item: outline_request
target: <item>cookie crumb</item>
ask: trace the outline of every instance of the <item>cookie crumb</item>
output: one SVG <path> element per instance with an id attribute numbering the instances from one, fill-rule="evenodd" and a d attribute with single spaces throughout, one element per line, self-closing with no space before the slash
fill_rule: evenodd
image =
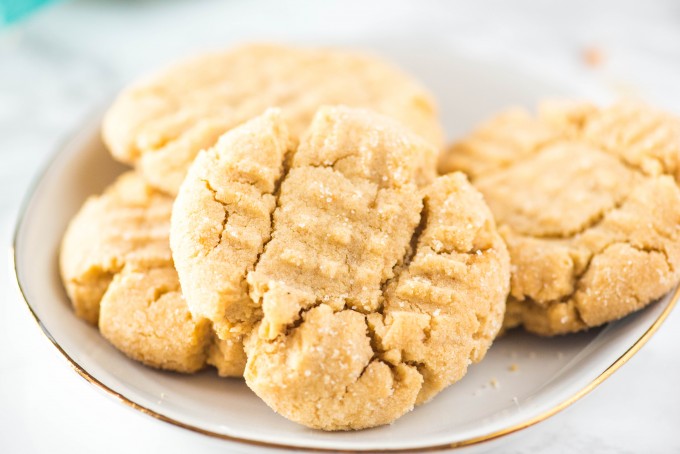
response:
<path id="1" fill-rule="evenodd" d="M 593 68 L 597 68 L 602 66 L 604 62 L 605 58 L 604 52 L 596 46 L 588 46 L 582 50 L 582 59 L 586 66 Z"/>
<path id="2" fill-rule="evenodd" d="M 509 371 L 512 372 L 517 372 L 519 370 L 519 366 L 515 363 L 514 363 L 509 366 Z"/>
<path id="3" fill-rule="evenodd" d="M 500 385 L 498 380 L 496 378 L 492 378 L 490 381 L 490 385 L 495 389 L 499 389 Z"/>

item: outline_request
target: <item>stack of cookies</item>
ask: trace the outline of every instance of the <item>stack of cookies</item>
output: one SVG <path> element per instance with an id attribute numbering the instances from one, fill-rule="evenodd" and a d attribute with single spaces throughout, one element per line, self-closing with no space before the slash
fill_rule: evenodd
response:
<path id="1" fill-rule="evenodd" d="M 361 429 L 390 423 L 462 378 L 470 364 L 481 361 L 500 331 L 520 326 L 539 335 L 565 334 L 601 325 L 637 310 L 669 291 L 680 279 L 680 121 L 642 105 L 627 103 L 604 108 L 578 103 L 546 104 L 537 116 L 515 109 L 495 117 L 452 146 L 444 147 L 435 104 L 428 92 L 409 76 L 373 57 L 333 50 L 309 50 L 270 45 L 251 45 L 183 62 L 124 90 L 103 121 L 103 139 L 114 157 L 133 166 L 100 195 L 90 196 L 65 232 L 60 259 L 63 282 L 78 317 L 98 326 L 102 335 L 127 356 L 155 368 L 190 374 L 212 365 L 220 376 L 244 377 L 248 387 L 279 414 L 304 425 L 325 430 Z"/>

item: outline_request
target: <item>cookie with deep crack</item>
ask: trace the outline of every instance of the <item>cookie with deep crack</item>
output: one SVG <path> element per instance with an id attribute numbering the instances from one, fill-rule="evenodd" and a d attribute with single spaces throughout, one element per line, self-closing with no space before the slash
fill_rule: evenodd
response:
<path id="1" fill-rule="evenodd" d="M 132 261 L 120 273 L 116 274 L 104 295 L 101 302 L 99 328 L 102 335 L 120 350 L 133 359 L 154 367 L 188 373 L 202 369 L 206 363 L 206 350 L 210 335 L 210 326 L 206 319 L 195 320 L 188 310 L 180 289 L 175 269 L 171 266 L 149 268 L 142 266 L 137 269 Z"/>
<path id="2" fill-rule="evenodd" d="M 372 109 L 396 119 L 437 146 L 441 145 L 443 139 L 434 102 L 429 93 L 406 74 L 374 57 L 342 50 L 297 48 L 275 45 L 256 44 L 241 46 L 224 52 L 205 55 L 178 64 L 136 83 L 122 93 L 106 114 L 103 125 L 103 138 L 115 158 L 135 166 L 153 186 L 173 194 L 177 192 L 189 166 L 200 149 L 211 147 L 224 132 L 260 114 L 268 107 L 281 107 L 292 136 L 297 138 L 307 126 L 318 107 L 325 104 L 341 104 Z"/>
<path id="3" fill-rule="evenodd" d="M 381 293 L 381 301 L 373 306 L 362 306 L 353 301 L 334 303 L 314 296 L 315 286 L 303 293 L 302 299 L 309 302 L 296 317 L 283 319 L 281 334 L 274 338 L 265 329 L 266 318 L 245 344 L 248 360 L 244 376 L 248 385 L 276 411 L 293 420 L 309 426 L 326 430 L 359 429 L 389 423 L 464 376 L 469 365 L 482 359 L 502 324 L 509 274 L 508 254 L 480 194 L 470 185 L 461 173 L 439 178 L 424 193 L 424 206 L 419 229 L 408 228 L 404 239 L 414 246 L 413 257 L 399 258 L 395 269 L 386 280 L 368 288 Z M 276 283 L 278 288 L 269 297 L 271 307 L 286 306 L 292 290 L 281 294 L 280 288 L 296 288 L 301 284 L 291 272 L 284 281 L 254 274 L 248 277 L 261 285 Z M 386 261 L 384 271 L 388 272 L 392 263 Z M 345 293 L 351 293 L 351 283 L 347 283 Z"/>
<path id="4" fill-rule="evenodd" d="M 346 168 L 348 172 L 365 172 L 354 177 L 385 178 L 384 183 L 392 183 L 385 170 L 393 169 L 392 179 L 400 179 L 400 184 L 424 184 L 434 177 L 435 152 L 432 147 L 416 139 L 406 142 L 399 126 L 382 117 L 379 126 L 386 124 L 391 127 L 386 131 L 374 129 L 374 116 L 367 112 L 342 108 L 323 108 L 316 117 L 301 148 L 306 153 L 294 152 L 288 128 L 280 110 L 272 109 L 221 137 L 216 146 L 199 154 L 191 168 L 176 200 L 172 217 L 171 245 L 175 261 L 190 310 L 196 315 L 211 320 L 219 337 L 232 333 L 248 334 L 269 305 L 253 301 L 246 277 L 258 261 L 272 230 L 272 214 L 275 208 L 280 184 L 298 188 L 287 203 L 286 212 L 292 212 L 298 229 L 313 231 L 323 225 L 315 212 L 310 212 L 313 200 L 307 200 L 313 195 L 328 193 L 321 201 L 330 207 L 347 199 L 357 198 L 366 206 L 380 205 L 384 217 L 398 215 L 403 209 L 404 199 L 391 200 L 389 191 L 360 193 L 352 189 L 333 198 L 331 192 L 343 190 L 343 182 L 332 172 L 322 168 L 330 163 Z M 349 297 L 361 304 L 376 305 L 381 293 L 373 289 L 370 295 L 362 293 L 362 280 L 381 278 L 376 270 L 392 255 L 403 256 L 404 252 L 398 247 L 394 250 L 393 230 L 376 232 L 370 240 L 375 243 L 370 269 L 360 271 L 351 297 L 333 288 L 345 288 L 338 279 L 351 280 L 357 270 L 340 269 L 340 256 L 321 264 L 314 262 L 314 246 L 310 245 L 305 251 L 280 250 L 280 260 L 297 262 L 298 266 L 318 267 L 327 276 L 316 275 L 309 278 L 326 282 L 325 297 L 343 301 Z M 372 219 L 370 227 L 359 214 L 335 227 L 325 240 L 351 243 L 354 235 L 368 235 L 367 229 L 375 228 L 384 219 Z M 383 149 L 389 140 L 392 147 L 401 147 L 403 153 L 390 155 Z M 286 162 L 294 153 L 297 165 L 286 170 Z M 409 194 L 412 203 L 420 204 L 418 194 Z M 286 272 L 282 264 L 277 272 Z M 334 218 L 328 214 L 325 223 Z M 412 216 L 411 223 L 418 221 Z"/>
<path id="5" fill-rule="evenodd" d="M 151 188 L 143 179 L 133 172 L 128 172 L 119 177 L 102 195 L 90 197 L 71 222 L 64 236 L 60 257 L 62 278 L 77 315 L 93 324 L 97 324 L 103 336 L 126 355 L 149 366 L 182 372 L 193 372 L 202 368 L 208 363 L 214 365 L 222 376 L 241 376 L 246 361 L 242 345 L 230 339 L 220 340 L 214 338 L 208 321 L 194 318 L 188 310 L 181 291 L 169 248 L 169 231 L 170 215 L 173 199 Z"/>
<path id="6" fill-rule="evenodd" d="M 264 114 L 225 134 L 214 147 L 199 154 L 191 168 L 176 200 L 173 212 L 170 242 L 183 290 L 190 310 L 196 316 L 210 320 L 219 338 L 228 338 L 249 333 L 254 323 L 261 318 L 261 308 L 250 300 L 245 276 L 256 263 L 271 232 L 271 216 L 276 204 L 275 193 L 284 168 L 284 160 L 291 149 L 289 134 L 278 110 L 271 109 Z"/>
<path id="7" fill-rule="evenodd" d="M 165 266 L 173 262 L 168 245 L 169 225 L 173 199 L 152 188 L 134 172 L 127 172 L 120 177 L 100 195 L 91 196 L 71 221 L 62 240 L 60 259 L 61 276 L 77 316 L 97 325 L 99 318 L 100 302 L 115 275 L 121 271 L 128 262 L 145 263 L 148 267 Z"/>
<path id="8" fill-rule="evenodd" d="M 291 144 L 283 118 L 274 110 L 222 136 L 216 147 L 199 155 L 181 188 L 173 213 L 170 243 L 190 309 L 205 306 L 225 332 L 241 332 L 246 339 L 246 382 L 269 406 L 291 420 L 323 430 L 359 429 L 389 423 L 464 376 L 469 364 L 481 360 L 501 325 L 509 282 L 509 256 L 482 197 L 460 173 L 434 181 L 436 149 L 392 120 L 371 112 L 343 107 L 320 108 L 298 148 Z"/>
<path id="9" fill-rule="evenodd" d="M 680 281 L 680 191 L 677 186 L 680 173 L 680 120 L 635 102 L 627 101 L 605 108 L 579 103 L 555 103 L 543 105 L 537 118 L 520 111 L 502 114 L 484 124 L 441 157 L 440 171 L 466 170 L 472 177 L 474 185 L 484 194 L 508 246 L 513 264 L 512 283 L 505 323 L 507 327 L 522 325 L 529 331 L 543 335 L 554 335 L 577 331 L 618 319 L 645 306 L 671 290 Z"/>

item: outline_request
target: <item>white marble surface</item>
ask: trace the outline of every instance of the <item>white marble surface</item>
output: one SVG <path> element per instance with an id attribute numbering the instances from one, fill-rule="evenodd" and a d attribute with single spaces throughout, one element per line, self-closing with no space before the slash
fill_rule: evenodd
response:
<path id="1" fill-rule="evenodd" d="M 216 48 L 247 39 L 354 42 L 356 36 L 394 36 L 399 33 L 425 40 L 434 35 L 470 52 L 511 60 L 540 72 L 571 78 L 584 86 L 611 92 L 634 93 L 680 113 L 680 4 L 672 1 L 540 2 L 398 2 L 378 1 L 312 2 L 172 0 L 139 1 L 83 0 L 60 3 L 9 29 L 0 30 L 0 241 L 4 248 L 10 244 L 11 231 L 22 196 L 44 160 L 77 125 L 130 78 L 169 59 L 200 49 Z M 78 377 L 45 339 L 17 295 L 6 259 L 0 267 L 0 453 L 145 451 L 150 452 L 247 452 L 247 448 L 231 446 L 160 423 L 113 401 Z M 594 392 L 553 418 L 504 441 L 497 451 L 516 453 L 543 452 L 574 453 L 680 452 L 680 311 L 676 310 L 659 332 L 639 354 Z M 583 63 L 583 50 L 596 47 L 605 59 L 596 69 Z"/>

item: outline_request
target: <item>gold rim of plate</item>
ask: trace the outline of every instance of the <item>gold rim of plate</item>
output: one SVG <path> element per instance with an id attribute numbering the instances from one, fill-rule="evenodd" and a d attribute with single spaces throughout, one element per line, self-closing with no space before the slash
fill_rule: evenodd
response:
<path id="1" fill-rule="evenodd" d="M 667 318 L 680 298 L 680 285 L 675 288 L 669 302 L 658 317 L 636 342 L 591 382 L 568 398 L 538 415 L 516 424 L 483 435 L 449 443 L 416 448 L 401 449 L 341 450 L 326 448 L 316 448 L 266 442 L 231 436 L 211 431 L 176 420 L 137 403 L 101 382 L 70 357 L 51 334 L 35 312 L 24 292 L 17 269 L 17 261 L 16 248 L 19 231 L 24 219 L 26 210 L 40 181 L 60 154 L 56 152 L 39 173 L 26 195 L 17 218 L 10 249 L 10 262 L 18 292 L 44 335 L 61 354 L 78 374 L 90 383 L 122 403 L 156 419 L 193 432 L 219 439 L 261 447 L 312 452 L 339 453 L 420 453 L 441 451 L 481 444 L 523 430 L 547 419 L 566 408 L 593 390 L 616 371 L 641 349 L 656 332 Z"/>

